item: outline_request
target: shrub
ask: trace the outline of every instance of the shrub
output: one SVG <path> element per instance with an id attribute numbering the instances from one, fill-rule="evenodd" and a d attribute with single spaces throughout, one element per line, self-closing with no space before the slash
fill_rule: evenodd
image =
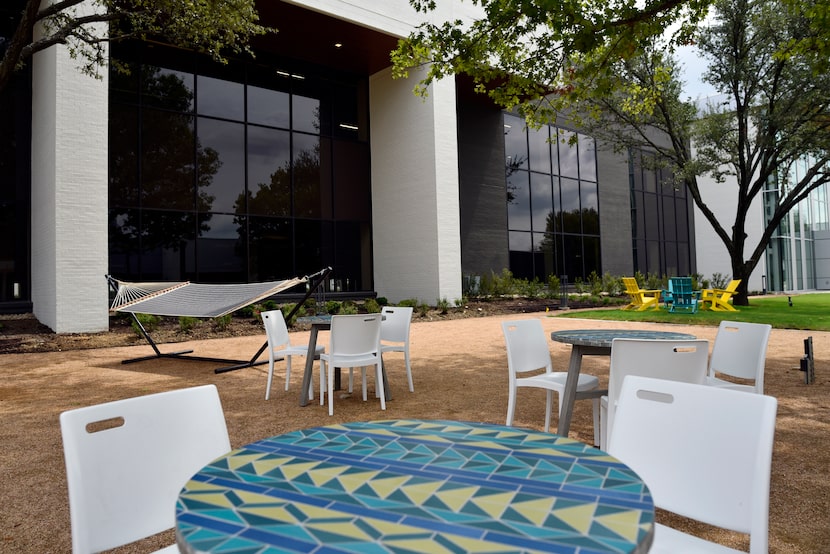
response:
<path id="1" fill-rule="evenodd" d="M 559 296 L 561 292 L 561 282 L 559 277 L 552 274 L 548 276 L 548 295 L 551 299 Z"/>
<path id="2" fill-rule="evenodd" d="M 346 301 L 340 304 L 338 313 L 345 315 L 353 315 L 358 313 L 358 308 L 356 304 L 352 301 Z"/>
<path id="3" fill-rule="evenodd" d="M 436 301 L 436 307 L 442 315 L 447 315 L 449 308 L 449 302 L 445 297 Z"/>
<path id="4" fill-rule="evenodd" d="M 376 300 L 379 305 L 381 306 L 385 306 L 389 304 L 389 302 L 387 298 L 382 296 L 378 296 Z"/>
<path id="5" fill-rule="evenodd" d="M 417 298 L 413 298 L 409 299 L 404 299 L 399 302 L 398 305 L 402 307 L 410 307 L 417 308 L 419 304 L 419 302 Z"/>
<path id="6" fill-rule="evenodd" d="M 374 298 L 368 298 L 364 303 L 364 307 L 367 313 L 379 313 L 381 310 L 381 306 Z"/>
<path id="7" fill-rule="evenodd" d="M 730 279 L 729 277 L 723 274 L 719 273 L 713 273 L 711 280 L 711 287 L 705 287 L 707 288 L 720 289 L 724 289 L 728 286 Z"/>
<path id="8" fill-rule="evenodd" d="M 229 327 L 232 320 L 232 314 L 227 314 L 225 315 L 213 318 L 212 321 L 214 329 L 218 331 L 224 331 Z"/>
<path id="9" fill-rule="evenodd" d="M 134 331 L 139 337 L 144 337 L 136 321 L 137 319 L 148 333 L 157 329 L 161 319 L 157 316 L 148 314 L 135 313 L 135 318 L 131 319 L 131 326 Z"/>
<path id="10" fill-rule="evenodd" d="M 188 333 L 192 331 L 199 321 L 196 318 L 188 316 L 181 316 L 178 318 L 180 331 L 184 333 Z"/>
<path id="11" fill-rule="evenodd" d="M 613 276 L 610 272 L 606 271 L 603 275 L 602 280 L 602 289 L 606 292 L 611 296 L 616 296 L 622 293 L 623 289 L 621 278 Z"/>
<path id="12" fill-rule="evenodd" d="M 341 313 L 341 302 L 333 300 L 330 300 L 325 302 L 325 313 L 334 315 L 340 313 Z"/>

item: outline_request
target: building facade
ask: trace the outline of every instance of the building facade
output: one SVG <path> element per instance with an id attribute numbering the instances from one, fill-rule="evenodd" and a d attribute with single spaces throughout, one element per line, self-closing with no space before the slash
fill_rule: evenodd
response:
<path id="1" fill-rule="evenodd" d="M 405 0 L 354 3 L 337 0 L 258 3 L 263 23 L 281 31 L 254 41 L 256 57 L 219 65 L 195 53 L 154 42 L 113 45 L 109 57 L 130 68 L 128 75 L 104 68 L 103 80 L 84 76 L 62 46 L 39 52 L 2 97 L 0 124 L 14 140 L 0 143 L 0 186 L 4 234 L 0 238 L 1 310 L 28 310 L 57 333 L 99 331 L 108 327 L 107 273 L 128 281 L 254 282 L 308 274 L 332 265 L 331 292 L 356 296 L 378 294 L 394 302 L 412 297 L 428 303 L 462 297 L 464 277 L 509 269 L 517 276 L 545 281 L 549 275 L 585 280 L 592 272 L 686 274 L 696 271 L 694 221 L 689 199 L 641 161 L 642 152 L 623 157 L 559 121 L 534 131 L 481 96 L 463 76 L 437 81 L 423 100 L 412 93 L 418 74 L 407 80 L 392 79 L 388 52 L 423 19 Z M 438 21 L 476 16 L 470 4 L 447 0 L 428 16 Z"/>

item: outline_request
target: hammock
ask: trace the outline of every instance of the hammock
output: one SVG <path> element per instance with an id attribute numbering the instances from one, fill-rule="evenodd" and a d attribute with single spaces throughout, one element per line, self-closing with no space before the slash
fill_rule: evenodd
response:
<path id="1" fill-rule="evenodd" d="M 139 330 L 154 350 L 155 354 L 121 361 L 125 364 L 157 358 L 175 358 L 235 364 L 229 367 L 215 369 L 219 373 L 263 363 L 255 361 L 267 347 L 267 341 L 249 361 L 187 356 L 192 350 L 162 353 L 136 315 L 137 313 L 173 317 L 215 318 L 223 316 L 301 284 L 316 280 L 308 285 L 305 296 L 287 316 L 289 320 L 332 271 L 328 267 L 312 275 L 277 281 L 243 284 L 200 284 L 189 282 L 158 282 L 130 283 L 107 276 L 108 281 L 115 294 L 109 311 L 130 313 Z"/>

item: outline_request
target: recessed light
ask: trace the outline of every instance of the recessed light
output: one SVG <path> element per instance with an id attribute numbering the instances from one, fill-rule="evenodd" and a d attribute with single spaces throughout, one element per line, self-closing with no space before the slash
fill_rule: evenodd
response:
<path id="1" fill-rule="evenodd" d="M 334 44 L 335 48 L 342 48 L 343 44 L 339 42 L 338 42 Z"/>

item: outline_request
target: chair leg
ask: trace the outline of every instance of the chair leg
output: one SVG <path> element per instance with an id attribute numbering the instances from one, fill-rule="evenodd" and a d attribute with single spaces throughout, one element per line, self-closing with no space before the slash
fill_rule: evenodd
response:
<path id="1" fill-rule="evenodd" d="M 291 370 L 291 364 L 292 356 L 288 355 L 285 359 L 286 359 L 286 363 L 285 386 L 285 391 L 289 391 L 289 385 Z"/>
<path id="2" fill-rule="evenodd" d="M 508 404 L 506 420 L 506 426 L 512 426 L 514 417 L 515 410 L 516 396 L 516 387 L 514 386 L 509 387 Z"/>
<path id="3" fill-rule="evenodd" d="M 379 395 L 381 403 L 381 409 L 386 411 L 386 405 L 385 392 L 383 382 L 383 376 L 382 363 L 380 360 L 380 356 L 376 365 L 376 389 Z"/>
<path id="4" fill-rule="evenodd" d="M 265 396 L 265 400 L 269 400 L 274 368 L 274 361 L 272 356 L 269 360 L 269 367 L 267 379 L 266 391 Z"/>
<path id="5" fill-rule="evenodd" d="M 593 426 L 594 446 L 599 447 L 601 439 L 600 404 L 600 400 L 597 396 L 592 399 L 593 407 Z"/>
<path id="6" fill-rule="evenodd" d="M 327 380 L 328 402 L 328 406 L 329 416 L 333 416 L 333 411 L 334 393 L 333 395 L 334 387 L 334 367 L 331 367 L 327 373 Z"/>
<path id="7" fill-rule="evenodd" d="M 325 394 L 328 390 L 326 386 L 326 377 L 327 371 L 326 364 L 321 358 L 320 365 L 320 406 L 324 405 L 325 398 Z"/>
<path id="8" fill-rule="evenodd" d="M 414 388 L 411 370 L 410 355 L 407 347 L 404 352 L 405 360 L 405 364 L 409 389 L 410 392 L 414 392 Z"/>
<path id="9" fill-rule="evenodd" d="M 544 431 L 547 433 L 550 429 L 550 422 L 552 407 L 553 391 L 549 390 L 546 390 L 546 403 L 545 420 L 545 424 Z"/>

